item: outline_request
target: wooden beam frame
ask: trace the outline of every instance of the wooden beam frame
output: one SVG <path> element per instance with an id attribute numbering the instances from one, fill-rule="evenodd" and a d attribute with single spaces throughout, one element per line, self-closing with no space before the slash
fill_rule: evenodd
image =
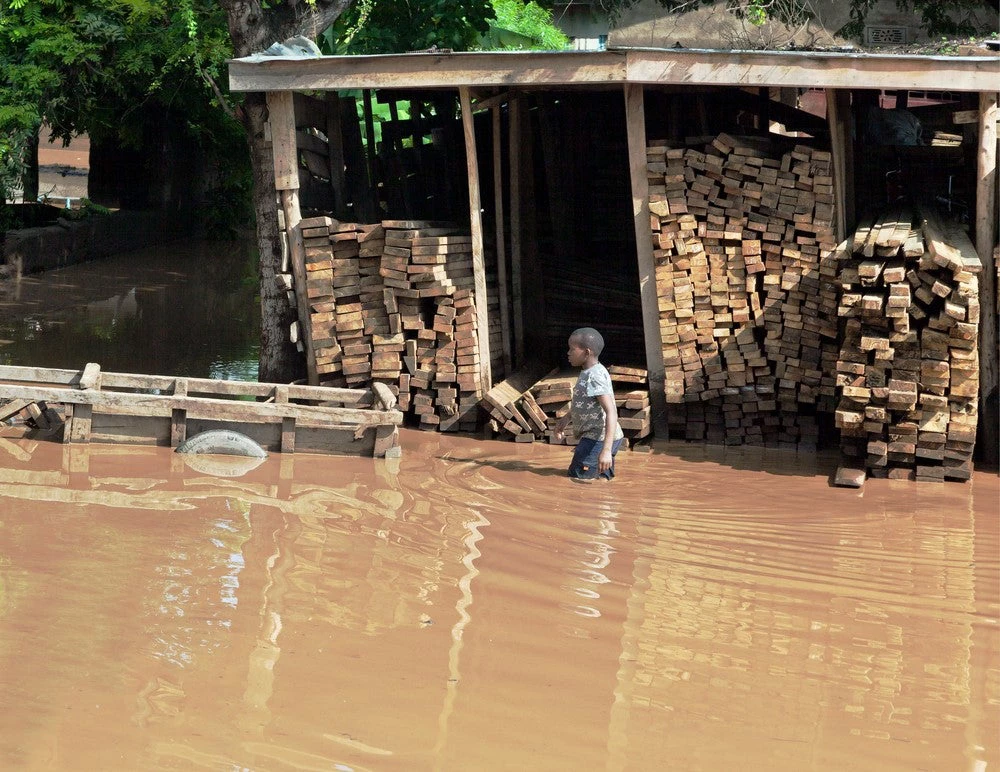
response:
<path id="1" fill-rule="evenodd" d="M 250 57 L 229 61 L 230 89 L 237 92 L 254 91 L 407 88 L 444 88 L 490 86 L 610 85 L 615 83 L 836 88 L 942 90 L 975 92 L 996 91 L 997 58 L 993 57 L 908 56 L 817 52 L 770 52 L 674 49 L 585 52 L 478 52 L 319 57 Z"/>
<path id="2" fill-rule="evenodd" d="M 845 90 L 826 89 L 827 117 L 830 135 L 835 197 L 835 238 L 838 243 L 844 240 L 847 236 L 848 229 L 854 225 L 854 182 L 853 143 L 850 120 L 850 92 Z"/>
<path id="3" fill-rule="evenodd" d="M 492 107 L 492 130 L 495 230 L 498 275 L 501 335 L 501 342 L 503 355 L 504 377 L 508 377 L 512 371 L 507 265 L 503 195 L 502 152 L 502 118 L 499 103 Z"/>
<path id="4" fill-rule="evenodd" d="M 460 104 L 466 154 L 469 189 L 470 227 L 472 243 L 473 269 L 479 350 L 481 387 L 484 393 L 492 387 L 489 333 L 488 299 L 485 276 L 480 192 L 477 154 L 473 116 L 469 88 L 464 86 L 459 89 Z"/>
<path id="5" fill-rule="evenodd" d="M 327 104 L 326 131 L 328 143 L 328 159 L 331 184 L 334 194 L 336 216 L 342 218 L 347 216 L 346 195 L 345 164 L 340 97 L 337 92 L 327 93 Z"/>
<path id="6" fill-rule="evenodd" d="M 995 249 L 997 242 L 997 194 L 998 180 L 997 165 L 998 139 L 997 122 L 1000 118 L 997 92 L 979 94 L 979 145 L 977 153 L 977 170 L 975 246 L 984 270 L 979 274 L 980 303 L 979 357 L 980 361 L 979 423 L 980 431 L 978 441 L 982 459 L 994 467 L 1000 462 L 1000 421 L 994 397 L 1000 388 L 1000 331 L 998 325 L 997 269 L 994 260 Z"/>
<path id="7" fill-rule="evenodd" d="M 299 182 L 294 105 L 292 92 L 268 92 L 267 102 L 271 132 L 275 185 L 284 215 L 284 222 L 294 283 L 300 334 L 305 349 L 308 383 L 313 386 L 319 383 L 312 340 L 307 291 L 304 246 L 300 228 L 301 214 L 298 195 Z"/>
<path id="8" fill-rule="evenodd" d="M 625 84 L 624 90 L 628 151 L 636 245 L 647 370 L 650 393 L 651 415 L 654 431 L 662 438 L 668 438 L 665 386 L 665 369 L 663 357 L 663 345 L 659 324 L 659 311 L 650 225 L 649 197 L 646 158 L 646 135 L 644 105 L 644 86 L 635 84 Z"/>
<path id="9" fill-rule="evenodd" d="M 522 221 L 521 212 L 522 124 L 523 104 L 521 98 L 514 98 L 509 102 L 508 121 L 509 125 L 508 138 L 509 152 L 508 156 L 510 177 L 509 194 L 510 219 L 511 285 L 514 339 L 513 344 L 513 366 L 520 366 L 524 360 L 524 325 L 522 271 Z"/>
<path id="10" fill-rule="evenodd" d="M 504 91 L 492 96 L 480 99 L 472 104 L 472 108 L 473 112 L 479 112 L 488 109 L 494 109 L 510 100 L 511 96 L 510 91 Z"/>

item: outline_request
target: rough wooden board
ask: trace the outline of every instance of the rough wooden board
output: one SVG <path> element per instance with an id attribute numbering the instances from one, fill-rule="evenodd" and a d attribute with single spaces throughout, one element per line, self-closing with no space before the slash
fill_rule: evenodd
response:
<path id="1" fill-rule="evenodd" d="M 837 469 L 834 480 L 834 485 L 842 487 L 861 488 L 864 484 L 866 480 L 866 473 L 864 468 L 842 466 Z"/>
<path id="2" fill-rule="evenodd" d="M 100 366 L 96 363 L 91 362 L 87 364 L 81 374 L 78 388 L 85 389 L 101 389 L 102 379 Z"/>
<path id="3" fill-rule="evenodd" d="M 506 379 L 495 386 L 487 392 L 487 398 L 491 397 L 501 404 L 506 404 L 519 398 L 540 380 L 546 372 L 551 372 L 548 367 L 537 361 L 532 361 L 519 368 Z"/>
<path id="4" fill-rule="evenodd" d="M 272 403 L 159 395 L 80 391 L 56 388 L 0 384 L 0 398 L 17 398 L 30 397 L 41 400 L 79 405 L 88 404 L 104 412 L 123 411 L 138 415 L 169 417 L 175 409 L 185 409 L 190 417 L 215 418 L 226 420 L 255 422 L 280 419 L 286 416 L 321 422 L 362 425 L 400 424 L 403 420 L 401 412 L 290 404 L 280 405 Z"/>
<path id="5" fill-rule="evenodd" d="M 35 400 L 25 398 L 14 399 L 0 407 L 0 422 L 20 412 Z"/>
<path id="6" fill-rule="evenodd" d="M 587 52 L 473 52 L 320 57 L 250 57 L 229 61 L 229 83 L 231 91 L 316 90 L 340 90 L 374 88 L 444 88 L 459 85 L 513 87 L 593 83 L 605 86 L 614 83 L 678 84 L 701 87 L 708 85 L 743 86 L 747 84 L 796 87 L 951 90 L 988 92 L 997 88 L 994 57 L 894 56 L 892 66 L 885 65 L 885 56 L 868 56 L 838 52 L 740 52 L 673 49 Z"/>

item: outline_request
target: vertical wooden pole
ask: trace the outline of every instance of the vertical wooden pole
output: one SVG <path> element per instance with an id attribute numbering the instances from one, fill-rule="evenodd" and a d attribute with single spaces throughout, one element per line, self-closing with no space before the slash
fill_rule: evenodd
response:
<path id="1" fill-rule="evenodd" d="M 979 424 L 978 445 L 982 459 L 994 467 L 1000 461 L 1000 417 L 998 413 L 996 396 L 1000 388 L 1000 330 L 998 330 L 997 279 L 994 251 L 997 240 L 997 189 L 998 183 L 997 164 L 998 142 L 997 122 L 1000 117 L 997 92 L 979 94 L 979 145 L 977 155 L 977 172 L 975 246 L 983 267 L 979 276 L 980 304 L 979 357 L 980 361 Z"/>
<path id="2" fill-rule="evenodd" d="M 522 130 L 522 100 L 518 97 L 513 97 L 509 103 L 508 120 L 509 124 L 508 139 L 509 146 L 510 192 L 511 279 L 514 343 L 513 360 L 514 367 L 519 366 L 524 362 L 524 332 L 522 276 L 521 264 L 522 258 L 521 175 L 522 160 L 521 156 Z"/>
<path id="3" fill-rule="evenodd" d="M 294 106 L 292 92 L 267 92 L 267 101 L 271 131 L 275 178 L 275 186 L 279 196 L 283 213 L 295 291 L 300 333 L 305 349 L 309 385 L 319 385 L 312 339 L 306 280 L 304 248 L 300 226 L 301 216 L 298 195 L 299 181 Z"/>
<path id="4" fill-rule="evenodd" d="M 484 392 L 492 388 L 491 364 L 489 337 L 488 299 L 486 286 L 483 247 L 480 192 L 477 155 L 474 126 L 474 119 L 468 87 L 462 86 L 459 90 L 460 104 L 465 144 L 469 191 L 469 208 L 472 243 L 473 267 L 479 346 L 481 383 Z"/>
<path id="5" fill-rule="evenodd" d="M 758 132 L 764 136 L 768 136 L 770 129 L 770 88 L 765 86 L 758 89 Z"/>
<path id="6" fill-rule="evenodd" d="M 327 113 L 326 132 L 328 141 L 330 176 L 335 201 L 334 214 L 339 219 L 347 218 L 344 146 L 341 117 L 341 105 L 338 92 L 327 92 Z"/>
<path id="7" fill-rule="evenodd" d="M 509 376 L 512 372 L 510 333 L 506 247 L 504 220 L 502 161 L 502 126 L 500 105 L 492 107 L 493 168 L 496 235 L 501 331 L 501 337 L 503 353 L 504 377 Z"/>
<path id="8" fill-rule="evenodd" d="M 659 312 L 650 222 L 646 157 L 646 134 L 644 110 L 644 92 L 642 84 L 625 84 L 624 90 L 627 136 L 633 212 L 646 359 L 650 390 L 651 416 L 655 432 L 662 438 L 668 438 L 665 390 L 665 371 L 659 323 Z"/>
<path id="9" fill-rule="evenodd" d="M 827 117 L 830 134 L 835 201 L 835 238 L 838 243 L 846 238 L 848 229 L 854 222 L 853 181 L 854 166 L 853 161 L 853 142 L 850 129 L 850 92 L 841 90 L 827 89 L 826 94 Z"/>
<path id="10" fill-rule="evenodd" d="M 378 187 L 376 179 L 376 157 L 377 153 L 373 112 L 372 89 L 364 89 L 363 94 L 363 106 L 366 142 L 367 146 L 365 154 L 369 185 L 369 189 L 367 198 L 371 213 L 369 217 L 374 218 L 379 210 L 378 203 Z"/>

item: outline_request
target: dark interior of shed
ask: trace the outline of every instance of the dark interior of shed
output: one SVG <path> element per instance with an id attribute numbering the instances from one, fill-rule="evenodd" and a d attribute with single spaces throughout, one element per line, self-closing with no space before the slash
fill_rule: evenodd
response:
<path id="1" fill-rule="evenodd" d="M 500 102 L 499 137 L 491 108 L 475 113 L 475 120 L 486 270 L 493 282 L 497 282 L 497 216 L 503 218 L 502 238 L 509 266 L 512 240 L 511 162 L 518 163 L 523 341 L 514 341 L 515 365 L 530 357 L 559 364 L 563 362 L 566 338 L 577 326 L 595 326 L 606 335 L 608 364 L 646 366 L 628 163 L 624 101 L 618 89 L 519 90 L 520 116 L 518 148 L 510 147 L 510 102 Z M 469 223 L 468 178 L 458 100 L 454 90 L 378 91 L 340 94 L 346 190 L 330 195 L 328 187 L 303 191 L 306 212 L 330 212 L 343 219 L 372 222 L 382 219 L 412 219 Z M 851 94 L 854 141 L 853 197 L 848 203 L 848 233 L 867 215 L 876 215 L 895 200 L 916 194 L 936 201 L 945 214 L 967 222 L 974 207 L 975 123 L 954 124 L 955 109 L 975 109 L 975 95 L 856 91 Z M 725 131 L 733 135 L 766 137 L 778 147 L 797 143 L 830 145 L 823 90 L 673 87 L 646 87 L 646 140 L 695 145 Z M 500 162 L 502 207 L 496 207 L 494 168 Z M 512 276 L 507 269 L 508 305 L 513 319 Z"/>

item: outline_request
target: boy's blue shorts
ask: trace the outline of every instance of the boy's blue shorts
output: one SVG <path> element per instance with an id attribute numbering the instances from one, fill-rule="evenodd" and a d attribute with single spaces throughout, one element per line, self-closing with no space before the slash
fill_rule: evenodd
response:
<path id="1" fill-rule="evenodd" d="M 598 473 L 599 456 L 604 442 L 588 438 L 580 438 L 575 448 L 573 457 L 568 470 L 568 476 L 578 479 L 594 479 L 600 476 L 610 480 L 615 476 L 614 467 L 614 459 L 622 443 L 621 439 L 615 441 L 612 447 L 612 467 L 604 473 Z"/>

